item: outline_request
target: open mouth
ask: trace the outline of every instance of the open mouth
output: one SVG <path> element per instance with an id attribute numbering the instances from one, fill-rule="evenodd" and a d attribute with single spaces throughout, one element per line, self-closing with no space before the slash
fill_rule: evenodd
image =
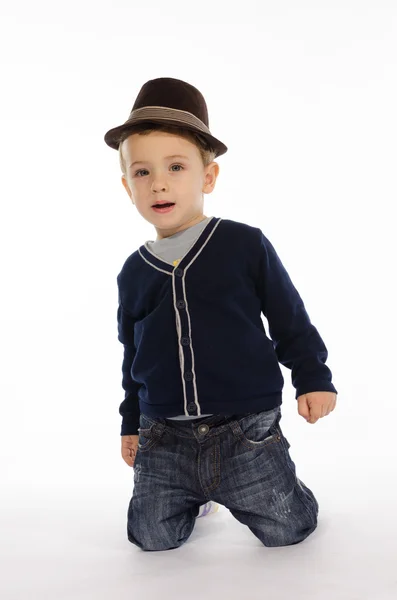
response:
<path id="1" fill-rule="evenodd" d="M 173 203 L 164 203 L 162 204 L 156 204 L 152 206 L 153 210 L 160 213 L 170 212 L 173 208 L 176 205 Z"/>

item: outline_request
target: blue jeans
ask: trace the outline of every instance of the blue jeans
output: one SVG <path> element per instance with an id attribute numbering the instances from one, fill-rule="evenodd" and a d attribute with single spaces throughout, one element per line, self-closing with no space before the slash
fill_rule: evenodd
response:
<path id="1" fill-rule="evenodd" d="M 296 544 L 304 540 L 316 529 L 319 505 L 313 494 L 296 475 L 295 465 L 289 454 L 290 445 L 280 429 L 281 406 L 269 411 L 230 416 L 213 415 L 193 421 L 172 421 L 140 415 L 139 443 L 134 466 L 134 487 L 128 510 L 127 534 L 129 541 L 143 550 L 152 551 L 174 549 L 186 542 L 193 531 L 200 506 L 211 499 L 225 506 L 238 521 L 246 525 L 263 544 L 270 547 Z"/>

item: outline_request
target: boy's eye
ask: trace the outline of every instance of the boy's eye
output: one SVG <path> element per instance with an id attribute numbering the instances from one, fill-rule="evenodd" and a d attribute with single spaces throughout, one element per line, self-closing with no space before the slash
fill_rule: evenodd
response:
<path id="1" fill-rule="evenodd" d="M 134 174 L 137 175 L 142 172 L 147 171 L 146 169 L 141 169 L 139 170 Z M 181 167 L 182 170 L 183 168 L 183 166 L 179 164 L 175 164 L 171 166 L 171 168 L 176 166 Z"/>

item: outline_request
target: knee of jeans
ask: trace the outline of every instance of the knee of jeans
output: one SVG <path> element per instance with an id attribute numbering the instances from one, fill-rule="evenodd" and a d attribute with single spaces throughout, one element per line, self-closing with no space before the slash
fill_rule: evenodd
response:
<path id="1" fill-rule="evenodd" d="M 146 540 L 142 542 L 137 541 L 128 529 L 127 537 L 129 541 L 144 551 L 164 551 L 178 548 L 184 544 L 188 540 L 184 539 L 177 542 L 173 541 L 172 543 L 164 541 L 158 540 Z"/>
<path id="2" fill-rule="evenodd" d="M 129 541 L 143 550 L 148 551 L 161 551 L 175 549 L 183 545 L 188 539 L 192 533 L 195 525 L 195 519 L 193 519 L 189 527 L 175 527 L 171 535 L 161 535 L 158 529 L 150 530 L 146 528 L 138 528 L 136 532 L 129 521 L 127 524 L 127 536 Z"/>

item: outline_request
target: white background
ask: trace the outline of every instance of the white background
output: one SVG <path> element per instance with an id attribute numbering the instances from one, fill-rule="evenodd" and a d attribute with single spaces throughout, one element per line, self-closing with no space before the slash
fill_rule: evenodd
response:
<path id="1" fill-rule="evenodd" d="M 3 0 L 0 5 L 1 249 L 1 337 L 0 492 L 2 599 L 121 599 L 144 594 L 146 598 L 264 598 L 360 599 L 388 600 L 397 597 L 396 434 L 397 397 L 394 379 L 396 359 L 396 269 L 397 5 L 393 0 L 194 2 L 79 1 L 59 2 Z M 276 248 L 329 352 L 328 362 L 339 396 L 336 410 L 312 426 L 298 415 L 290 371 L 282 367 L 285 380 L 282 423 L 299 476 L 317 495 L 321 512 L 318 530 L 301 545 L 267 549 L 222 506 L 220 512 L 199 520 L 188 544 L 173 552 L 142 552 L 126 539 L 126 512 L 133 485 L 133 471 L 120 456 L 121 345 L 117 338 L 117 276 L 126 258 L 145 241 L 157 237 L 154 228 L 140 217 L 122 186 L 117 152 L 104 144 L 104 133 L 126 120 L 142 84 L 155 77 L 175 77 L 191 83 L 203 93 L 208 107 L 211 132 L 230 149 L 218 159 L 220 173 L 214 193 L 205 197 L 205 213 L 260 227 Z"/>

